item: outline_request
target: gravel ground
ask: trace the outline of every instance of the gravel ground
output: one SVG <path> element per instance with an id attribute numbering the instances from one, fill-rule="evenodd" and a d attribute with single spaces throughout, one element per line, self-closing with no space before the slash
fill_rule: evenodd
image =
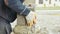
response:
<path id="1" fill-rule="evenodd" d="M 49 32 L 49 34 L 56 34 L 60 34 L 59 31 L 60 33 L 60 10 L 36 10 L 37 16 L 37 20 L 36 29 L 41 28 L 39 29 L 43 28 L 41 29 L 47 28 Z M 53 32 L 54 33 L 52 33 L 52 32 Z"/>

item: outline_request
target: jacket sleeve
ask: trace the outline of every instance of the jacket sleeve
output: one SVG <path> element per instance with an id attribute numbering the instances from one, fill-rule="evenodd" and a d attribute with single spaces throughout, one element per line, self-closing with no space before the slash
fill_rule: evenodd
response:
<path id="1" fill-rule="evenodd" d="M 8 0 L 8 5 L 7 6 L 14 10 L 21 15 L 27 16 L 29 14 L 30 10 L 25 6 L 23 4 L 20 0 Z"/>

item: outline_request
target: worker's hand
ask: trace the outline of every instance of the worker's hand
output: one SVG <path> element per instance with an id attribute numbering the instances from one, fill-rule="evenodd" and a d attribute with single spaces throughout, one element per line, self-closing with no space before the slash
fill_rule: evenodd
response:
<path id="1" fill-rule="evenodd" d="M 31 11 L 26 17 L 27 23 L 27 25 L 31 27 L 32 26 L 34 25 L 32 24 L 36 24 L 36 13 Z"/>

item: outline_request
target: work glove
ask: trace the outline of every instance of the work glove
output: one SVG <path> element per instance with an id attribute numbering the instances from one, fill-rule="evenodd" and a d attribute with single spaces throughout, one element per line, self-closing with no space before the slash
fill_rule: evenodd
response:
<path id="1" fill-rule="evenodd" d="M 35 23 L 36 24 L 37 19 L 36 18 L 36 13 L 32 11 L 26 16 L 27 26 L 28 26 L 32 27 Z"/>

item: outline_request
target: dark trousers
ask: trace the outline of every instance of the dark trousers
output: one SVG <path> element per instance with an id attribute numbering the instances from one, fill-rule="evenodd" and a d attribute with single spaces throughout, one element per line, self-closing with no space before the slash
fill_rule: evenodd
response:
<path id="1" fill-rule="evenodd" d="M 0 34 L 10 34 L 12 30 L 11 27 L 10 23 L 4 19 L 0 17 Z"/>

